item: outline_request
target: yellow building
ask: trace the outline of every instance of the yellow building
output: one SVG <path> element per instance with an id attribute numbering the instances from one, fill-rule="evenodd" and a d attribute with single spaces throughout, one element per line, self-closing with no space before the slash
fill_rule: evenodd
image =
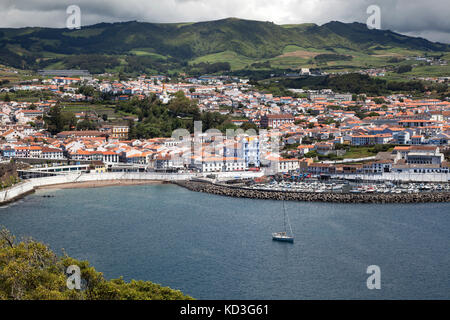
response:
<path id="1" fill-rule="evenodd" d="M 128 139 L 129 129 L 129 127 L 127 126 L 113 126 L 112 131 L 112 138 L 117 139 Z"/>
<path id="2" fill-rule="evenodd" d="M 92 161 L 91 166 L 90 164 L 90 169 L 91 173 L 106 173 L 107 171 L 105 164 L 101 161 Z"/>

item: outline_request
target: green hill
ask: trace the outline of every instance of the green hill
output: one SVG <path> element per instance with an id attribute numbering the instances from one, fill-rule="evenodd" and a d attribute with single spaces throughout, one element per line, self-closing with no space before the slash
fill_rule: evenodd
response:
<path id="1" fill-rule="evenodd" d="M 289 25 L 279 25 L 269 22 L 251 21 L 232 18 L 214 21 L 184 24 L 163 24 L 131 22 L 109 24 L 105 23 L 84 27 L 80 30 L 40 28 L 0 29 L 0 63 L 20 68 L 30 68 L 34 69 L 58 67 L 82 68 L 87 67 L 93 72 L 101 72 L 105 70 L 129 72 L 167 72 L 175 70 L 188 70 L 192 64 L 203 62 L 229 62 L 233 69 L 251 68 L 251 64 L 257 63 L 255 68 L 263 66 L 296 68 L 299 64 L 312 66 L 317 65 L 314 56 L 321 54 L 349 55 L 354 61 L 340 61 L 336 64 L 358 66 L 368 62 L 375 66 L 386 62 L 386 57 L 403 56 L 427 52 L 431 54 L 450 51 L 449 45 L 431 42 L 421 38 L 409 37 L 385 30 L 369 30 L 364 24 L 332 22 L 320 26 L 313 24 Z M 73 58 L 77 55 L 83 55 L 83 59 Z"/>

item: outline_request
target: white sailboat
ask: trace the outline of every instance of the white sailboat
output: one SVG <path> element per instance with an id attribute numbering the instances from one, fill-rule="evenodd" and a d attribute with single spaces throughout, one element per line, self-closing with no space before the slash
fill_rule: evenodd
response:
<path id="1" fill-rule="evenodd" d="M 294 241 L 294 237 L 292 229 L 290 222 L 289 217 L 286 212 L 284 200 L 283 201 L 284 221 L 284 230 L 283 232 L 273 233 L 272 235 L 273 241 L 277 241 L 293 243 Z M 289 226 L 290 234 L 288 234 L 287 229 L 287 225 Z"/>

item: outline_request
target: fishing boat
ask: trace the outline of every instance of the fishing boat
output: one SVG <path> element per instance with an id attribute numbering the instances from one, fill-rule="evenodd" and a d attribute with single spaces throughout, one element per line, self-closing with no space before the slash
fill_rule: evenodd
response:
<path id="1" fill-rule="evenodd" d="M 294 242 L 294 238 L 289 218 L 286 213 L 285 204 L 283 199 L 284 224 L 284 230 L 283 232 L 273 233 L 272 235 L 273 241 L 287 242 L 292 243 Z M 290 234 L 288 234 L 287 229 L 287 225 L 289 225 Z"/>

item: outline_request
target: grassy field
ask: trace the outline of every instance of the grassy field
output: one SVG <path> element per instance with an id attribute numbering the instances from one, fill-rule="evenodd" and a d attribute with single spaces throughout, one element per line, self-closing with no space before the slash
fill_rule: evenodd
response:
<path id="1" fill-rule="evenodd" d="M 62 105 L 63 107 L 63 111 L 67 112 L 78 113 L 88 111 L 94 111 L 99 115 L 107 114 L 109 118 L 109 116 L 113 116 L 115 111 L 113 106 L 107 105 L 88 104 L 80 103 L 63 103 Z"/>
<path id="2" fill-rule="evenodd" d="M 202 62 L 207 63 L 225 62 L 229 62 L 231 66 L 232 70 L 242 69 L 253 63 L 258 62 L 258 60 L 253 59 L 243 56 L 231 51 L 225 51 L 223 52 L 217 53 L 203 56 L 190 61 L 190 64 L 197 64 Z"/>
<path id="3" fill-rule="evenodd" d="M 404 59 L 409 56 L 423 56 L 424 52 L 409 50 L 398 48 L 386 48 L 374 50 L 368 50 L 367 52 L 357 51 L 341 48 L 335 48 L 333 51 L 302 47 L 294 45 L 287 45 L 283 51 L 283 55 L 270 59 L 272 66 L 278 68 L 286 68 L 297 69 L 301 67 L 312 68 L 321 68 L 330 71 L 350 71 L 362 68 L 380 68 L 388 66 L 395 66 L 403 64 L 412 64 L 416 61 L 408 60 L 404 60 L 400 62 L 395 62 L 389 61 L 394 58 Z M 352 56 L 352 60 L 348 61 L 340 61 L 340 60 L 318 63 L 314 59 L 317 55 L 331 53 Z M 446 70 L 432 71 L 436 74 L 446 73 Z M 426 69 L 422 71 L 418 70 L 419 74 L 426 73 Z"/>
<path id="4" fill-rule="evenodd" d="M 283 55 L 278 56 L 269 60 L 274 68 L 286 68 L 297 69 L 301 67 L 312 68 L 321 68 L 325 70 L 333 72 L 340 71 L 350 71 L 362 68 L 380 68 L 388 66 L 395 67 L 402 65 L 411 65 L 419 63 L 414 60 L 406 60 L 407 57 L 416 56 L 424 56 L 426 52 L 398 48 L 382 47 L 378 46 L 372 49 L 370 47 L 367 52 L 357 51 L 341 48 L 335 48 L 334 51 L 330 51 L 311 48 L 302 47 L 294 45 L 287 45 L 283 51 Z M 448 76 L 450 73 L 450 66 L 417 66 L 410 72 L 398 76 L 399 79 L 405 79 L 412 76 Z M 332 53 L 352 56 L 352 60 L 348 61 L 328 61 L 324 63 L 317 63 L 313 58 L 319 54 L 325 53 Z M 444 58 L 450 59 L 450 54 L 445 54 Z M 392 61 L 392 58 L 400 58 L 398 62 Z"/>
<path id="5" fill-rule="evenodd" d="M 156 53 L 154 53 L 154 49 L 150 48 L 137 48 L 132 50 L 129 52 L 138 56 L 150 56 L 160 60 L 167 60 L 167 57 Z"/>
<path id="6" fill-rule="evenodd" d="M 374 147 L 372 146 L 351 146 L 350 148 L 344 156 L 341 157 L 344 159 L 356 159 L 370 157 L 376 156 L 377 152 L 374 152 Z M 393 148 L 389 148 L 386 152 L 391 152 L 395 149 L 392 147 Z"/>
<path id="7" fill-rule="evenodd" d="M 356 159 L 361 158 L 370 157 L 374 156 L 374 154 L 370 152 L 371 147 L 351 147 L 351 149 L 342 157 L 345 159 Z"/>
<path id="8" fill-rule="evenodd" d="M 434 77 L 449 77 L 450 75 L 450 67 L 449 65 L 443 66 L 438 66 L 434 65 L 432 66 L 420 66 L 413 68 L 413 70 L 409 72 L 405 73 L 405 75 L 410 76 Z"/>

